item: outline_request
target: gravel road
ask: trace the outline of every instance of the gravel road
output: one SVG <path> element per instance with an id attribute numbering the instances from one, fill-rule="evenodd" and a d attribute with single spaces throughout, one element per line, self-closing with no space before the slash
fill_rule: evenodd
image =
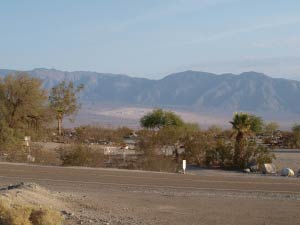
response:
<path id="1" fill-rule="evenodd" d="M 164 224 L 168 225 L 181 224 L 205 224 L 209 225 L 222 224 L 234 225 L 245 224 L 273 224 L 300 224 L 300 178 L 271 177 L 258 175 L 251 175 L 218 171 L 211 171 L 200 173 L 196 175 L 186 174 L 188 175 L 109 169 L 72 168 L 37 166 L 21 164 L 0 163 L 0 186 L 21 182 L 33 182 L 50 191 L 57 200 L 65 204 L 70 212 L 69 224 L 89 224 L 93 225 L 100 224 Z"/>

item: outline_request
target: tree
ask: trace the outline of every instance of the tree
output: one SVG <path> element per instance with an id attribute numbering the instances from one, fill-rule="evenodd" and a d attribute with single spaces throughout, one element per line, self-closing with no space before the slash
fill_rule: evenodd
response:
<path id="1" fill-rule="evenodd" d="M 20 73 L 8 75 L 3 79 L 0 79 L 0 120 L 4 121 L 7 126 L 12 129 L 18 129 L 26 132 L 30 129 L 37 128 L 42 124 L 47 121 L 47 112 L 48 108 L 47 101 L 47 95 L 46 90 L 42 88 L 42 82 L 39 78 L 30 77 L 27 73 L 20 72 Z"/>
<path id="2" fill-rule="evenodd" d="M 49 98 L 51 108 L 52 108 L 55 113 L 56 118 L 57 122 L 57 126 L 58 134 L 62 136 L 62 122 L 65 117 L 71 116 L 77 113 L 80 107 L 80 103 L 79 105 L 78 100 L 77 94 L 83 89 L 83 85 L 75 86 L 73 82 L 71 81 L 68 82 L 64 80 L 65 81 L 63 81 L 52 88 Z"/>
<path id="3" fill-rule="evenodd" d="M 264 130 L 267 134 L 273 135 L 275 131 L 279 129 L 279 124 L 275 122 L 271 122 L 266 124 L 265 123 Z"/>
<path id="4" fill-rule="evenodd" d="M 154 109 L 153 111 L 147 114 L 141 118 L 140 123 L 143 128 L 147 128 L 154 129 L 156 128 L 159 129 L 163 127 L 167 127 L 172 126 L 179 127 L 184 125 L 184 123 L 181 117 L 170 111 L 165 111 L 161 109 Z"/>
<path id="5" fill-rule="evenodd" d="M 18 72 L 20 73 L 10 74 L 3 78 L 0 78 L 0 150 L 6 152 L 15 153 L 18 151 L 22 151 L 22 141 L 25 135 L 31 136 L 39 133 L 51 119 L 47 113 L 49 109 L 46 90 L 42 86 L 42 82 L 40 79 L 32 77 L 24 72 Z"/>
<path id="6" fill-rule="evenodd" d="M 186 136 L 185 140 L 183 140 L 183 144 L 185 149 L 185 154 L 189 162 L 195 163 L 199 166 L 202 166 L 208 162 L 206 161 L 208 154 L 209 154 L 216 149 L 216 143 L 215 138 L 213 134 L 209 132 L 203 132 L 199 131 L 190 134 Z"/>
<path id="7" fill-rule="evenodd" d="M 236 134 L 235 148 L 234 149 L 233 165 L 239 168 L 244 168 L 250 160 L 253 160 L 260 164 L 264 160 L 268 162 L 272 161 L 272 156 L 269 151 L 269 149 L 259 146 L 253 141 L 249 140 L 245 137 L 261 132 L 263 128 L 263 122 L 262 118 L 258 117 L 258 116 L 245 113 L 236 113 L 232 121 L 230 122 Z"/>
<path id="8" fill-rule="evenodd" d="M 17 138 L 15 133 L 13 129 L 9 128 L 5 122 L 6 121 L 0 120 L 0 151 L 5 151 L 9 150 L 11 146 L 15 146 L 20 143 L 20 139 Z"/>
<path id="9" fill-rule="evenodd" d="M 245 113 L 236 113 L 234 116 L 232 121 L 230 121 L 234 130 L 236 134 L 236 139 L 234 157 L 234 165 L 236 165 L 239 167 L 243 167 L 244 161 L 244 157 L 245 151 L 244 153 L 245 141 L 245 135 L 249 134 L 251 131 L 251 118 L 249 114 Z"/>
<path id="10" fill-rule="evenodd" d="M 297 148 L 299 148 L 300 146 L 300 125 L 298 124 L 294 124 L 294 126 L 292 128 L 292 138 L 293 146 Z"/>
<path id="11" fill-rule="evenodd" d="M 263 119 L 261 117 L 251 114 L 253 115 L 249 115 L 250 119 L 251 128 L 250 126 L 250 128 L 252 132 L 258 134 L 256 133 L 261 133 L 263 131 L 264 123 Z"/>
<path id="12" fill-rule="evenodd" d="M 214 135 L 218 135 L 222 133 L 223 132 L 222 127 L 220 127 L 216 125 L 214 125 L 210 126 L 207 130 L 208 132 L 214 134 Z"/>

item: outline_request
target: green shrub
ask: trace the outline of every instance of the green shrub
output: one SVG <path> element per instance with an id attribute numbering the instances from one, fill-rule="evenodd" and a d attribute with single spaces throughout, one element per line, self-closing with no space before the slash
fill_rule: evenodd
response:
<path id="1" fill-rule="evenodd" d="M 208 149 L 205 153 L 205 164 L 208 166 L 219 166 L 224 168 L 228 168 L 232 167 L 233 159 L 234 149 L 231 142 L 229 141 L 225 142 L 224 140 L 215 140 L 214 148 Z"/>
<path id="2" fill-rule="evenodd" d="M 276 158 L 274 153 L 270 152 L 270 149 L 264 146 L 258 145 L 254 142 L 250 142 L 252 143 L 249 143 L 246 149 L 247 155 L 246 161 L 245 163 L 245 167 L 251 162 L 256 162 L 256 163 L 260 169 L 262 168 L 263 164 L 268 163 L 272 163 L 273 159 L 275 159 Z"/>

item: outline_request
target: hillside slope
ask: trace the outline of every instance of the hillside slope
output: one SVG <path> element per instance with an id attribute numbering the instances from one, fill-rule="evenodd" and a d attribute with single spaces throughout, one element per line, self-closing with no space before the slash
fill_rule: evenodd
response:
<path id="1" fill-rule="evenodd" d="M 201 110 L 205 109 L 224 110 L 230 111 L 241 110 L 257 112 L 283 112 L 300 113 L 300 104 L 297 103 L 300 96 L 300 82 L 292 80 L 273 78 L 260 73 L 252 72 L 246 72 L 239 75 L 229 74 L 215 75 L 217 74 L 193 71 L 188 71 L 171 74 L 160 80 L 153 80 L 142 78 L 136 78 L 125 75 L 79 71 L 75 72 L 67 72 L 51 69 L 35 69 L 27 72 L 33 76 L 43 79 L 45 87 L 50 88 L 59 81 L 65 79 L 72 80 L 76 83 L 83 83 L 85 88 L 81 98 L 83 103 L 97 105 L 108 103 L 118 105 L 129 105 L 153 107 L 182 107 L 193 110 Z M 3 76 L 14 71 L 8 70 L 0 70 L 0 75 Z"/>

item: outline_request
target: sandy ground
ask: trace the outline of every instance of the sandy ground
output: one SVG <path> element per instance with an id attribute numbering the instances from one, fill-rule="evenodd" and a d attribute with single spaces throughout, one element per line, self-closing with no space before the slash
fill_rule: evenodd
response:
<path id="1" fill-rule="evenodd" d="M 211 170 L 198 175 L 186 175 L 103 169 L 68 168 L 48 167 L 40 167 L 21 164 L 0 164 L 0 186 L 5 187 L 9 184 L 24 181 L 29 183 L 15 189 L 0 191 L 0 195 L 15 199 L 17 202 L 48 206 L 63 211 L 67 219 L 67 224 L 80 224 L 89 225 L 114 224 L 118 225 L 125 224 L 153 225 L 160 224 L 170 225 L 179 224 L 196 225 L 200 224 L 213 225 L 217 224 L 232 225 L 248 224 L 277 225 L 290 224 L 295 225 L 300 224 L 300 178 L 294 178 L 272 177 Z"/>

